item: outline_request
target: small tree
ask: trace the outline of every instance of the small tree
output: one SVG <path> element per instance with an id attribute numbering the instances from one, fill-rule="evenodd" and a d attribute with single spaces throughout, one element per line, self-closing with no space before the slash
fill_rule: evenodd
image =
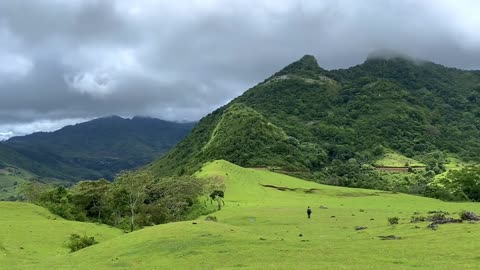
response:
<path id="1" fill-rule="evenodd" d="M 36 181 L 33 181 L 29 182 L 23 183 L 19 188 L 21 196 L 22 194 L 23 199 L 29 202 L 34 203 L 38 203 L 43 193 L 47 191 L 51 187 L 45 184 Z"/>
<path id="2" fill-rule="evenodd" d="M 139 172 L 124 172 L 118 176 L 115 183 L 119 189 L 123 189 L 126 197 L 126 201 L 130 212 L 130 231 L 134 231 L 135 220 L 135 216 L 137 208 L 144 200 L 146 196 L 146 190 L 149 185 L 153 182 L 153 175 L 148 171 L 144 170 Z"/>
<path id="3" fill-rule="evenodd" d="M 91 215 L 99 220 L 102 218 L 102 213 L 105 208 L 106 202 L 106 195 L 109 190 L 111 183 L 104 179 L 101 179 L 97 181 L 83 181 L 79 182 L 71 188 L 72 196 L 72 200 L 76 205 L 80 207 L 87 212 L 87 215 Z"/>
<path id="4" fill-rule="evenodd" d="M 450 171 L 445 178 L 441 179 L 441 183 L 448 188 L 450 192 L 454 194 L 458 197 L 465 197 L 472 201 L 480 201 L 480 166 L 467 166 L 467 167 L 457 170 Z"/>
<path id="5" fill-rule="evenodd" d="M 225 205 L 224 198 L 225 186 L 223 177 L 222 177 L 216 176 L 218 177 L 213 177 L 207 180 L 207 184 L 205 185 L 205 189 L 204 194 L 209 194 L 210 200 L 210 202 L 216 201 L 218 205 L 218 210 L 221 210 L 222 205 Z"/>
<path id="6" fill-rule="evenodd" d="M 221 210 L 222 205 L 225 205 L 224 198 L 224 191 L 220 190 L 214 190 L 209 196 L 213 201 L 217 201 L 218 206 L 218 210 Z"/>

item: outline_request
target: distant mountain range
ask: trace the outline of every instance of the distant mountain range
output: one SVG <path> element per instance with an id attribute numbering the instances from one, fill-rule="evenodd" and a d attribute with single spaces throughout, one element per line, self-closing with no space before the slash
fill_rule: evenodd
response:
<path id="1" fill-rule="evenodd" d="M 112 179 L 114 175 L 122 170 L 133 169 L 147 164 L 172 148 L 190 132 L 195 123 L 178 123 L 144 117 L 135 117 L 131 119 L 126 119 L 116 116 L 110 116 L 66 127 L 54 132 L 40 132 L 25 136 L 15 137 L 0 143 L 0 167 L 13 166 L 29 171 L 41 178 L 54 178 L 69 181 L 104 178 Z"/>

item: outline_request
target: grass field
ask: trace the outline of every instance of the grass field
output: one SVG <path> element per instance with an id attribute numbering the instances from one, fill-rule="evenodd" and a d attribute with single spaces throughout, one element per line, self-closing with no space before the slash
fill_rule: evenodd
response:
<path id="1" fill-rule="evenodd" d="M 57 217 L 44 208 L 30 204 L 17 202 L 0 202 L 0 269 L 58 269 L 53 265 L 49 267 L 41 265 L 48 264 L 48 260 L 54 260 L 59 259 L 61 262 L 69 252 L 66 243 L 71 233 L 86 234 L 93 236 L 100 241 L 105 241 L 113 237 L 123 234 L 120 230 L 111 228 L 104 225 L 98 225 L 90 223 L 67 221 Z"/>
<path id="2" fill-rule="evenodd" d="M 383 157 L 375 162 L 375 165 L 379 166 L 396 167 L 403 167 L 407 164 L 410 166 L 424 166 L 426 165 L 413 159 L 407 157 L 395 152 L 387 152 Z"/>
<path id="3" fill-rule="evenodd" d="M 224 161 L 216 161 L 206 165 L 197 175 L 201 177 L 222 177 L 226 183 L 225 207 L 214 214 L 219 222 L 205 221 L 203 217 L 195 221 L 173 223 L 151 227 L 124 235 L 117 230 L 105 226 L 52 219 L 51 214 L 36 206 L 18 203 L 0 203 L 1 215 L 0 250 L 0 269 L 7 269 L 478 269 L 480 262 L 479 248 L 480 224 L 443 224 L 435 231 L 425 228 L 429 223 L 409 223 L 414 211 L 426 215 L 429 210 L 444 210 L 453 214 L 464 209 L 480 212 L 480 203 L 449 203 L 421 197 L 370 190 L 353 189 L 321 185 L 272 172 L 242 168 Z M 70 254 L 63 244 L 71 232 L 83 233 L 96 236 L 101 243 Z M 400 217 L 400 224 L 395 226 L 388 225 L 387 217 Z M 401 240 L 379 240 L 380 235 L 397 235 Z M 306 206 L 313 208 L 312 220 L 306 217 Z M 365 230 L 356 231 L 354 226 L 367 226 Z M 262 185 L 281 187 L 284 191 Z"/>
<path id="4" fill-rule="evenodd" d="M 28 181 L 33 177 L 33 175 L 23 170 L 12 167 L 8 167 L 0 169 L 0 200 L 10 200 L 11 198 L 15 198 L 18 194 L 18 188 L 24 183 Z"/>

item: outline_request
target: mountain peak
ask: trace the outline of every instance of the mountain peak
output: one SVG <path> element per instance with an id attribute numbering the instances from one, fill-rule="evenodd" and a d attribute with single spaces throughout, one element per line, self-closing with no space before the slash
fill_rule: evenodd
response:
<path id="1" fill-rule="evenodd" d="M 287 74 L 308 75 L 317 75 L 325 72 L 325 70 L 320 67 L 316 59 L 313 55 L 305 55 L 298 60 L 288 65 L 280 71 L 275 74 L 275 76 L 283 75 Z"/>
<path id="2" fill-rule="evenodd" d="M 301 62 L 306 64 L 307 65 L 313 66 L 317 68 L 319 67 L 318 63 L 316 59 L 313 55 L 309 55 L 307 54 L 302 57 L 297 61 L 295 62 Z"/>

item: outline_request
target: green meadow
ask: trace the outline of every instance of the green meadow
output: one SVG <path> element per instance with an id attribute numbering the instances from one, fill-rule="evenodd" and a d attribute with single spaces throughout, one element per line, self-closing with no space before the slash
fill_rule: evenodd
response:
<path id="1" fill-rule="evenodd" d="M 24 170 L 12 167 L 2 167 L 0 170 L 0 200 L 14 200 L 18 194 L 18 188 L 23 184 L 33 177 L 33 175 Z"/>
<path id="2" fill-rule="evenodd" d="M 424 166 L 426 165 L 413 159 L 392 151 L 388 151 L 390 152 L 385 153 L 382 158 L 376 161 L 375 164 L 378 166 L 405 167 L 408 163 L 408 166 Z"/>
<path id="3" fill-rule="evenodd" d="M 117 229 L 103 225 L 67 221 L 54 216 L 44 209 L 30 204 L 5 202 L 0 203 L 0 269 L 478 269 L 480 262 L 479 248 L 480 224 L 468 223 L 439 225 L 437 230 L 427 229 L 429 222 L 409 223 L 413 214 L 427 216 L 428 211 L 438 210 L 447 211 L 455 218 L 461 210 L 470 210 L 480 214 L 480 203 L 452 203 L 416 196 L 372 190 L 354 189 L 322 185 L 267 171 L 243 168 L 224 161 L 215 161 L 207 164 L 197 173 L 197 177 L 222 179 L 226 186 L 224 208 L 211 214 L 217 218 L 217 222 L 207 221 L 202 217 L 196 220 L 172 223 L 150 227 L 126 234 Z M 65 244 L 71 232 L 95 237 L 100 243 L 70 254 Z M 400 217 L 399 225 L 389 225 L 388 217 Z M 379 236 L 395 235 L 397 240 L 381 240 Z M 313 211 L 312 218 L 307 220 L 306 209 L 309 205 Z M 368 228 L 356 231 L 355 226 L 363 226 Z"/>

